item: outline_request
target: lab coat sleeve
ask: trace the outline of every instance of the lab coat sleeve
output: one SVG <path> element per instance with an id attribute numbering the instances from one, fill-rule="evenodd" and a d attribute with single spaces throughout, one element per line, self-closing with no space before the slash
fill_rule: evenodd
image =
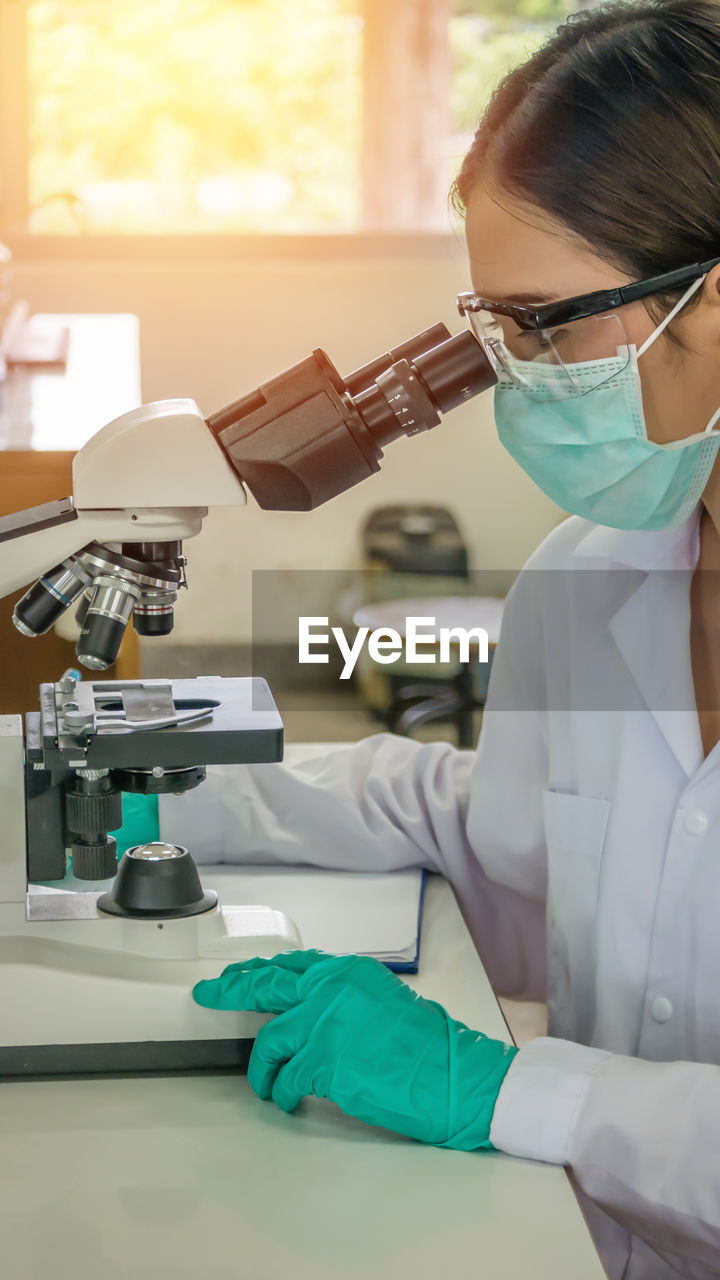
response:
<path id="1" fill-rule="evenodd" d="M 668 1264 L 690 1280 L 706 1280 L 720 1275 L 720 1066 L 682 1062 L 658 1063 L 614 1054 L 562 1040 L 540 1037 L 519 1050 L 505 1079 L 496 1104 L 490 1137 L 494 1145 L 508 1154 L 571 1166 L 578 1186 L 604 1213 L 643 1241 Z"/>
<path id="2" fill-rule="evenodd" d="M 198 863 L 310 865 L 327 869 L 376 872 L 422 867 L 441 874 L 451 883 L 491 982 L 500 994 L 544 999 L 546 987 L 545 901 L 546 883 L 542 795 L 547 782 L 546 744 L 538 711 L 528 711 L 524 695 L 518 700 L 518 688 L 526 678 L 529 627 L 525 592 L 513 590 L 497 652 L 478 752 L 461 751 L 446 743 L 422 743 L 383 732 L 354 743 L 320 749 L 308 743 L 294 748 L 290 763 L 210 767 L 203 786 L 180 797 L 160 797 L 161 837 L 190 847 Z"/>
<path id="3" fill-rule="evenodd" d="M 162 797 L 161 816 L 162 838 L 183 837 L 199 863 L 305 864 L 323 868 L 373 872 L 422 867 L 450 876 L 454 863 L 472 857 L 465 830 L 472 751 L 458 751 L 447 743 L 422 744 L 389 733 L 379 733 L 353 743 L 322 748 L 305 743 L 293 748 L 291 762 L 211 767 L 201 788 L 182 797 Z"/>

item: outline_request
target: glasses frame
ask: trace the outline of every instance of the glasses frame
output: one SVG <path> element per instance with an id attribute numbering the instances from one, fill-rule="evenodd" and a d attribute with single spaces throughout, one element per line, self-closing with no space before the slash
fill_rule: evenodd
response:
<path id="1" fill-rule="evenodd" d="M 530 331 L 546 329 L 615 310 L 634 301 L 688 286 L 720 262 L 719 256 L 702 263 L 697 263 L 609 290 L 599 290 L 550 303 L 533 306 L 514 303 L 500 303 L 471 292 L 460 293 L 457 297 L 457 306 L 461 315 L 476 311 L 485 311 L 510 318 L 521 330 Z"/>

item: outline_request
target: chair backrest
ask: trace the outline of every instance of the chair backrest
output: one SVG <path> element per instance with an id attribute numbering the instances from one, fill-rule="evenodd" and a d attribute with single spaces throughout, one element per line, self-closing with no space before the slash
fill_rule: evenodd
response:
<path id="1" fill-rule="evenodd" d="M 411 574 L 429 574 L 466 579 L 468 575 L 468 561 L 467 548 L 456 520 L 448 509 L 428 504 L 398 504 L 377 508 L 371 512 L 363 525 L 362 534 L 363 555 L 366 567 Z"/>

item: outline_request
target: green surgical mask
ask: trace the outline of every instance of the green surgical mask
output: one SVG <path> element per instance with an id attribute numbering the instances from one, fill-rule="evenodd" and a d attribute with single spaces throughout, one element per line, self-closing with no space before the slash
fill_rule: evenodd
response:
<path id="1" fill-rule="evenodd" d="M 597 523 L 621 529 L 652 530 L 677 527 L 688 517 L 702 495 L 720 447 L 720 429 L 715 429 L 720 407 L 702 432 L 669 444 L 659 445 L 648 439 L 644 416 L 638 361 L 704 280 L 702 276 L 691 287 L 640 348 L 620 349 L 617 356 L 602 360 L 604 380 L 598 386 L 598 361 L 572 364 L 571 371 L 576 393 L 567 397 L 565 368 L 517 360 L 518 383 L 501 377 L 495 390 L 494 411 L 500 442 L 541 489 L 563 509 Z"/>

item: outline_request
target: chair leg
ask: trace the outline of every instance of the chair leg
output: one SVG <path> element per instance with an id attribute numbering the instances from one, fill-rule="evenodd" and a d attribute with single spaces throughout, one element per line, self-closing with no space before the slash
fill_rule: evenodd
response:
<path id="1" fill-rule="evenodd" d="M 452 691 L 448 691 L 448 696 L 427 698 L 406 709 L 397 719 L 395 732 L 407 737 L 415 729 L 428 722 L 439 719 L 453 720 L 457 715 L 459 708 L 457 697 Z"/>
<path id="2" fill-rule="evenodd" d="M 458 712 L 456 722 L 458 738 L 458 746 L 462 749 L 471 749 L 474 744 L 474 711 L 479 704 L 475 693 L 473 676 L 470 664 L 465 664 L 461 669 L 454 681 L 458 699 Z"/>
<path id="3" fill-rule="evenodd" d="M 411 734 L 413 730 L 433 720 L 449 720 L 455 724 L 460 749 L 472 749 L 474 745 L 474 712 L 484 706 L 484 699 L 476 696 L 471 665 L 467 663 L 455 677 L 443 686 L 437 685 L 431 690 L 427 684 L 408 684 L 394 690 L 392 704 L 387 713 L 387 723 L 390 731 L 405 736 Z M 410 706 L 404 705 L 412 699 L 416 699 Z"/>

